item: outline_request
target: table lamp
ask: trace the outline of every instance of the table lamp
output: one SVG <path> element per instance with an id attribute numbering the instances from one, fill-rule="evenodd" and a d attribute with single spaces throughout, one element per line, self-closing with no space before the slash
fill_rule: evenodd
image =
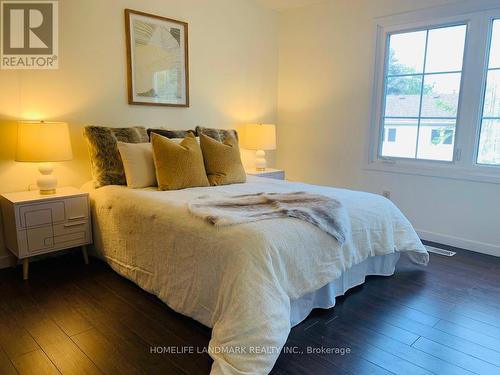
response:
<path id="1" fill-rule="evenodd" d="M 29 162 L 40 163 L 38 168 L 41 175 L 37 178 L 37 185 L 42 195 L 55 194 L 57 185 L 57 178 L 52 174 L 53 170 L 52 162 L 68 161 L 72 159 L 72 152 L 68 124 L 60 122 L 28 121 L 21 121 L 18 125 L 18 132 L 16 158 L 15 160 L 19 162 Z"/>
<path id="2" fill-rule="evenodd" d="M 255 166 L 256 170 L 263 171 L 266 169 L 267 163 L 265 157 L 265 151 L 270 150 L 276 150 L 276 132 L 275 125 L 271 124 L 250 124 L 243 127 L 243 131 L 241 135 L 241 144 L 243 148 L 251 150 L 256 150 L 256 155 Z"/>

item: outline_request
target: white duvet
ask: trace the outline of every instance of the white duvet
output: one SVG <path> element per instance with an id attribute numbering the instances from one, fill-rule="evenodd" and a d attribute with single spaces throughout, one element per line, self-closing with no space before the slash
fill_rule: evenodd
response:
<path id="1" fill-rule="evenodd" d="M 369 257 L 397 252 L 407 252 L 412 260 L 420 264 L 428 264 L 428 254 L 409 222 L 392 202 L 380 196 L 361 192 L 280 181 L 249 176 L 247 183 L 215 187 L 194 188 L 167 192 L 161 192 L 154 189 L 130 189 L 120 186 L 107 186 L 91 192 L 93 206 L 96 247 L 115 270 L 157 296 L 173 309 L 213 328 L 209 351 L 213 359 L 212 374 L 266 374 L 271 370 L 290 332 L 290 301 L 316 290 L 339 277 L 343 271 L 361 262 Z M 261 192 L 286 192 L 304 191 L 333 197 L 341 201 L 347 209 L 352 229 L 352 237 L 340 248 L 334 238 L 311 224 L 295 219 L 273 219 L 225 227 L 216 227 L 190 214 L 187 208 L 188 202 L 203 195 L 220 196 Z"/>

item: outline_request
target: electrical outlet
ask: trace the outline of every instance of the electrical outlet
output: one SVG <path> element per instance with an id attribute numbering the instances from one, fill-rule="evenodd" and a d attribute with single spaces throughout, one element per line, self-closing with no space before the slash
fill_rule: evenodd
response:
<path id="1" fill-rule="evenodd" d="M 390 199 L 391 199 L 391 192 L 386 190 L 382 192 L 382 194 L 385 198 Z"/>

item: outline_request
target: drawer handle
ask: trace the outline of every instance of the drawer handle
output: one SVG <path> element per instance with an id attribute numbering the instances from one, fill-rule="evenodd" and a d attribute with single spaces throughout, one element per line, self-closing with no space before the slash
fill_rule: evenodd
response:
<path id="1" fill-rule="evenodd" d="M 82 216 L 74 216 L 69 218 L 70 221 L 73 220 L 83 219 L 87 217 L 84 215 L 80 215 Z"/>
<path id="2" fill-rule="evenodd" d="M 77 223 L 70 223 L 64 224 L 64 227 L 71 227 L 83 225 L 87 224 L 84 222 L 79 222 Z"/>

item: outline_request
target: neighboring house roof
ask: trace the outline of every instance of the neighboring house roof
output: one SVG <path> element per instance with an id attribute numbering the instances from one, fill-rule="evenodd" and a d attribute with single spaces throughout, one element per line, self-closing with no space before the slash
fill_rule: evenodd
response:
<path id="1" fill-rule="evenodd" d="M 433 94 L 429 95 L 424 95 L 422 106 L 422 117 L 455 117 L 458 104 L 458 94 Z M 420 99 L 420 95 L 387 95 L 386 100 L 386 116 L 403 117 L 417 117 L 419 111 Z"/>

